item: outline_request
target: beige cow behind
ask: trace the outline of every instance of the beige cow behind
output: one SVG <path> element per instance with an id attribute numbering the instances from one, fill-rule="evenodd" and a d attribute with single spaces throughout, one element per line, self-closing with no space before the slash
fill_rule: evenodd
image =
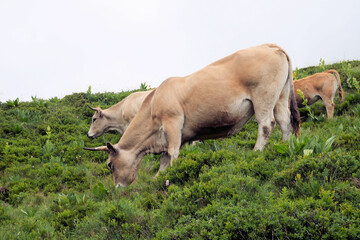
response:
<path id="1" fill-rule="evenodd" d="M 97 108 L 93 108 L 89 106 L 95 112 L 92 118 L 92 123 L 88 132 L 87 135 L 90 138 L 96 138 L 100 136 L 109 131 L 113 130 L 117 131 L 121 134 L 123 134 L 130 123 L 135 116 L 139 109 L 142 103 L 146 97 L 152 90 L 147 91 L 135 92 L 123 99 L 123 100 L 107 109 L 103 110 L 99 107 Z"/>
<path id="2" fill-rule="evenodd" d="M 309 76 L 305 78 L 294 81 L 294 85 L 295 93 L 299 88 L 303 93 L 306 100 L 307 98 L 307 105 L 311 105 L 317 101 L 321 98 L 325 105 L 327 113 L 328 119 L 333 117 L 335 105 L 333 100 L 337 89 L 341 101 L 343 101 L 343 92 L 340 78 L 339 73 L 335 70 L 331 69 L 326 71 Z M 304 107 L 302 99 L 299 94 L 296 94 L 296 100 L 299 108 Z"/>
<path id="3" fill-rule="evenodd" d="M 108 165 L 113 175 L 114 183 L 116 187 L 129 185 L 134 181 L 142 158 L 149 153 L 164 153 L 160 159 L 160 165 L 159 172 L 165 170 L 179 154 L 180 147 L 187 141 L 224 137 L 235 134 L 243 127 L 254 114 L 258 125 L 258 136 L 254 150 L 262 150 L 267 142 L 276 123 L 279 124 L 284 139 L 288 139 L 291 130 L 297 134 L 300 123 L 300 117 L 296 104 L 293 86 L 291 61 L 283 49 L 273 44 L 266 44 L 260 46 L 248 48 L 237 52 L 217 61 L 194 73 L 185 77 L 173 77 L 166 80 L 146 97 L 139 111 L 117 144 L 113 145 L 109 143 L 105 146 L 84 149 L 98 151 L 105 151 L 109 153 Z"/>

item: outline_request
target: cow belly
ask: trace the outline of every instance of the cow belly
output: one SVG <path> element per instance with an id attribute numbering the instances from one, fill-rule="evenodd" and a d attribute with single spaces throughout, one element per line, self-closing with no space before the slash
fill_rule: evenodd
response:
<path id="1" fill-rule="evenodd" d="M 240 100 L 230 105 L 227 112 L 220 111 L 215 114 L 204 116 L 203 120 L 185 122 L 183 133 L 183 141 L 196 140 L 201 140 L 218 138 L 222 137 L 226 137 L 230 135 L 236 134 L 248 121 L 254 114 L 253 106 L 250 100 Z"/>
<path id="2" fill-rule="evenodd" d="M 193 137 L 192 140 L 199 140 L 214 139 L 229 136 L 229 133 L 234 126 L 232 125 L 228 125 L 230 126 L 225 126 L 213 128 L 201 128 L 197 130 L 197 132 L 196 136 Z"/>

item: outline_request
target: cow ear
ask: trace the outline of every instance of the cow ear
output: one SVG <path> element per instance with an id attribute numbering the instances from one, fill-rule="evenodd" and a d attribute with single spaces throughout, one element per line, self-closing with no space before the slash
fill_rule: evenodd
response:
<path id="1" fill-rule="evenodd" d="M 109 153 L 116 154 L 117 152 L 117 151 L 114 147 L 109 141 L 107 144 L 107 146 Z"/>
<path id="2" fill-rule="evenodd" d="M 100 118 L 102 118 L 104 115 L 103 111 L 100 109 L 98 109 L 97 112 Z"/>

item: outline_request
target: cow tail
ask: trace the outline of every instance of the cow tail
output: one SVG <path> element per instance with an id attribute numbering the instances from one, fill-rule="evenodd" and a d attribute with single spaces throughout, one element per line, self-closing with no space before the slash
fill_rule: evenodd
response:
<path id="1" fill-rule="evenodd" d="M 343 102 L 343 90 L 341 84 L 341 80 L 339 74 L 336 70 L 332 69 L 331 69 L 324 72 L 329 73 L 330 73 L 334 75 L 337 81 L 338 85 L 338 92 L 340 99 L 341 102 Z"/>
<path id="2" fill-rule="evenodd" d="M 301 123 L 299 110 L 298 109 L 294 91 L 293 81 L 293 77 L 292 64 L 290 59 L 288 55 L 285 52 L 288 62 L 288 69 L 289 69 L 287 81 L 289 81 L 290 85 L 290 121 L 292 128 L 293 134 L 294 132 L 296 136 L 299 136 L 300 131 L 300 127 Z"/>

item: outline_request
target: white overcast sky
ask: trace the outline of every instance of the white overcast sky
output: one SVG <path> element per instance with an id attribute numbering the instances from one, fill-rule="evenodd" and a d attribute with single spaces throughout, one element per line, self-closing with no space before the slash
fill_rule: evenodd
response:
<path id="1" fill-rule="evenodd" d="M 31 96 L 46 99 L 54 97 L 63 97 L 74 92 L 86 92 L 90 84 L 93 92 L 116 92 L 137 89 L 143 81 L 155 88 L 168 77 L 187 75 L 217 60 L 238 50 L 268 42 L 277 43 L 286 50 L 292 59 L 294 67 L 304 67 L 318 64 L 321 57 L 329 64 L 336 61 L 360 59 L 360 0 L 304 0 L 300 1 L 288 0 L 118 0 L 0 0 L 0 101 L 15 100 L 18 96 L 21 101 L 31 101 Z"/>

